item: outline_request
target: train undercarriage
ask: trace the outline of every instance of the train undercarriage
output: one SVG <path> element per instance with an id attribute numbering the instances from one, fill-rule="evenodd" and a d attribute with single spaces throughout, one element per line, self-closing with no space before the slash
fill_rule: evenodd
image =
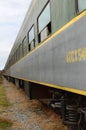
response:
<path id="1" fill-rule="evenodd" d="M 59 108 L 61 111 L 61 116 L 64 124 L 68 126 L 68 130 L 85 130 L 86 128 L 86 97 L 75 94 L 72 93 L 59 91 L 60 92 L 54 92 L 53 95 L 54 95 L 51 101 L 50 102 L 49 106 L 51 106 L 54 110 L 54 111 L 58 112 Z"/>
<path id="2" fill-rule="evenodd" d="M 34 83 L 29 82 L 22 80 L 9 77 L 5 76 L 6 78 L 7 79 L 12 82 L 18 87 L 24 89 L 25 92 L 30 99 L 34 99 L 43 100 L 43 102 L 46 102 L 48 106 L 49 107 L 55 111 L 53 112 L 55 112 L 61 115 L 62 120 L 65 125 L 67 125 L 67 130 L 86 130 L 86 96 L 84 96 L 77 94 L 61 90 L 60 90 L 53 88 L 48 87 Z"/>

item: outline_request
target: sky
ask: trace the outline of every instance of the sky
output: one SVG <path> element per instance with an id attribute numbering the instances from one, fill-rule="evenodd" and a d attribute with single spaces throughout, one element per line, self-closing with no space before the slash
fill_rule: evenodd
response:
<path id="1" fill-rule="evenodd" d="M 0 70 L 4 69 L 4 67 L 10 52 L 14 43 L 18 33 L 22 24 L 28 9 L 32 0 L 0 0 Z"/>

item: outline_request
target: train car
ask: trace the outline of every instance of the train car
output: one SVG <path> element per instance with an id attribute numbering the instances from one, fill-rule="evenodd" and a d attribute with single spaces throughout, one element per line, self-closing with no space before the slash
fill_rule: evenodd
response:
<path id="1" fill-rule="evenodd" d="M 17 87 L 23 88 L 30 99 L 49 99 L 48 105 L 55 110 L 61 109 L 61 116 L 64 123 L 68 126 L 68 130 L 86 130 L 86 67 L 86 11 L 86 0 L 32 0 L 31 5 L 27 13 L 18 35 L 16 39 L 5 66 L 4 71 L 4 76 L 9 80 L 15 83 Z"/>

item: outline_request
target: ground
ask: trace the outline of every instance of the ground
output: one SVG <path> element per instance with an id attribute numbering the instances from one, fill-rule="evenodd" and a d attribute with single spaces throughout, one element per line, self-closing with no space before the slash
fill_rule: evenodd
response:
<path id="1" fill-rule="evenodd" d="M 51 110 L 42 104 L 37 100 L 29 100 L 29 98 L 25 95 L 24 91 L 18 88 L 14 85 L 11 83 L 10 83 L 4 79 L 2 84 L 5 89 L 5 92 L 8 103 L 9 104 L 5 106 L 1 106 L 0 104 L 0 118 L 7 120 L 13 124 L 9 127 L 4 128 L 0 128 L 0 130 L 31 130 L 66 130 L 66 127 L 62 124 L 60 116 L 56 114 Z"/>

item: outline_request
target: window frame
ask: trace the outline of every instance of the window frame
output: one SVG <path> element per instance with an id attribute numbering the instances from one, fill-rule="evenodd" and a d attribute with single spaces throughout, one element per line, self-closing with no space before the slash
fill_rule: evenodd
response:
<path id="1" fill-rule="evenodd" d="M 75 0 L 75 6 L 76 14 L 80 13 L 79 12 L 78 5 L 78 0 Z"/>
<path id="2" fill-rule="evenodd" d="M 33 50 L 31 48 L 31 44 L 33 41 L 34 47 L 34 49 L 36 45 L 35 44 L 35 25 L 33 24 L 29 30 L 27 34 L 28 36 L 28 51 L 29 51 Z M 30 42 L 29 40 L 29 36 L 30 38 L 29 34 L 32 29 L 33 27 L 34 29 L 33 33 L 34 31 L 34 37 Z"/>
<path id="3" fill-rule="evenodd" d="M 23 51 L 22 46 L 23 48 L 22 42 L 19 46 L 20 56 L 20 60 L 23 56 Z"/>
<path id="4" fill-rule="evenodd" d="M 38 21 L 39 21 L 39 18 L 42 14 L 45 9 L 48 6 L 48 4 L 50 4 L 50 1 L 48 1 L 40 13 L 37 19 L 37 25 L 38 25 L 38 33 L 40 33 L 40 32 L 43 31 L 46 26 L 45 26 L 41 29 L 41 31 L 39 31 L 39 22 Z M 51 21 L 51 15 L 50 15 L 50 21 Z M 49 22 L 46 25 L 48 25 L 49 24 Z M 51 14 L 51 13 L 50 14 Z"/>
<path id="5" fill-rule="evenodd" d="M 33 39 L 35 39 L 35 28 L 34 23 L 29 30 L 28 33 L 28 43 L 30 43 L 34 40 Z M 33 33 L 34 31 L 34 38 L 30 41 L 29 40 L 29 34 L 31 31 L 33 27 L 34 29 Z"/>
<path id="6" fill-rule="evenodd" d="M 41 38 L 40 34 L 41 36 L 41 32 L 43 32 L 43 30 L 47 27 L 48 27 L 49 24 L 50 28 L 48 31 L 50 30 L 49 35 L 47 37 L 52 33 L 52 29 L 51 20 L 51 5 L 50 0 L 48 0 L 48 1 L 43 8 L 38 16 L 37 21 L 37 31 L 38 39 L 38 43 L 39 43 L 43 42 L 39 39 L 41 39 L 40 36 Z M 39 18 L 47 6 L 49 3 L 50 5 L 50 21 L 45 25 L 47 26 L 43 26 L 45 27 L 40 31 L 39 30 Z M 47 39 L 46 37 L 44 40 Z"/>
<path id="7" fill-rule="evenodd" d="M 86 9 L 84 9 L 81 11 L 79 11 L 79 2 L 78 4 L 79 0 L 75 0 L 75 2 L 76 14 L 80 14 L 81 13 L 85 10 L 86 10 Z"/>
<path id="8" fill-rule="evenodd" d="M 26 53 L 26 47 L 25 40 L 27 40 L 27 37 L 25 36 L 22 41 L 22 55 L 24 56 Z"/>

